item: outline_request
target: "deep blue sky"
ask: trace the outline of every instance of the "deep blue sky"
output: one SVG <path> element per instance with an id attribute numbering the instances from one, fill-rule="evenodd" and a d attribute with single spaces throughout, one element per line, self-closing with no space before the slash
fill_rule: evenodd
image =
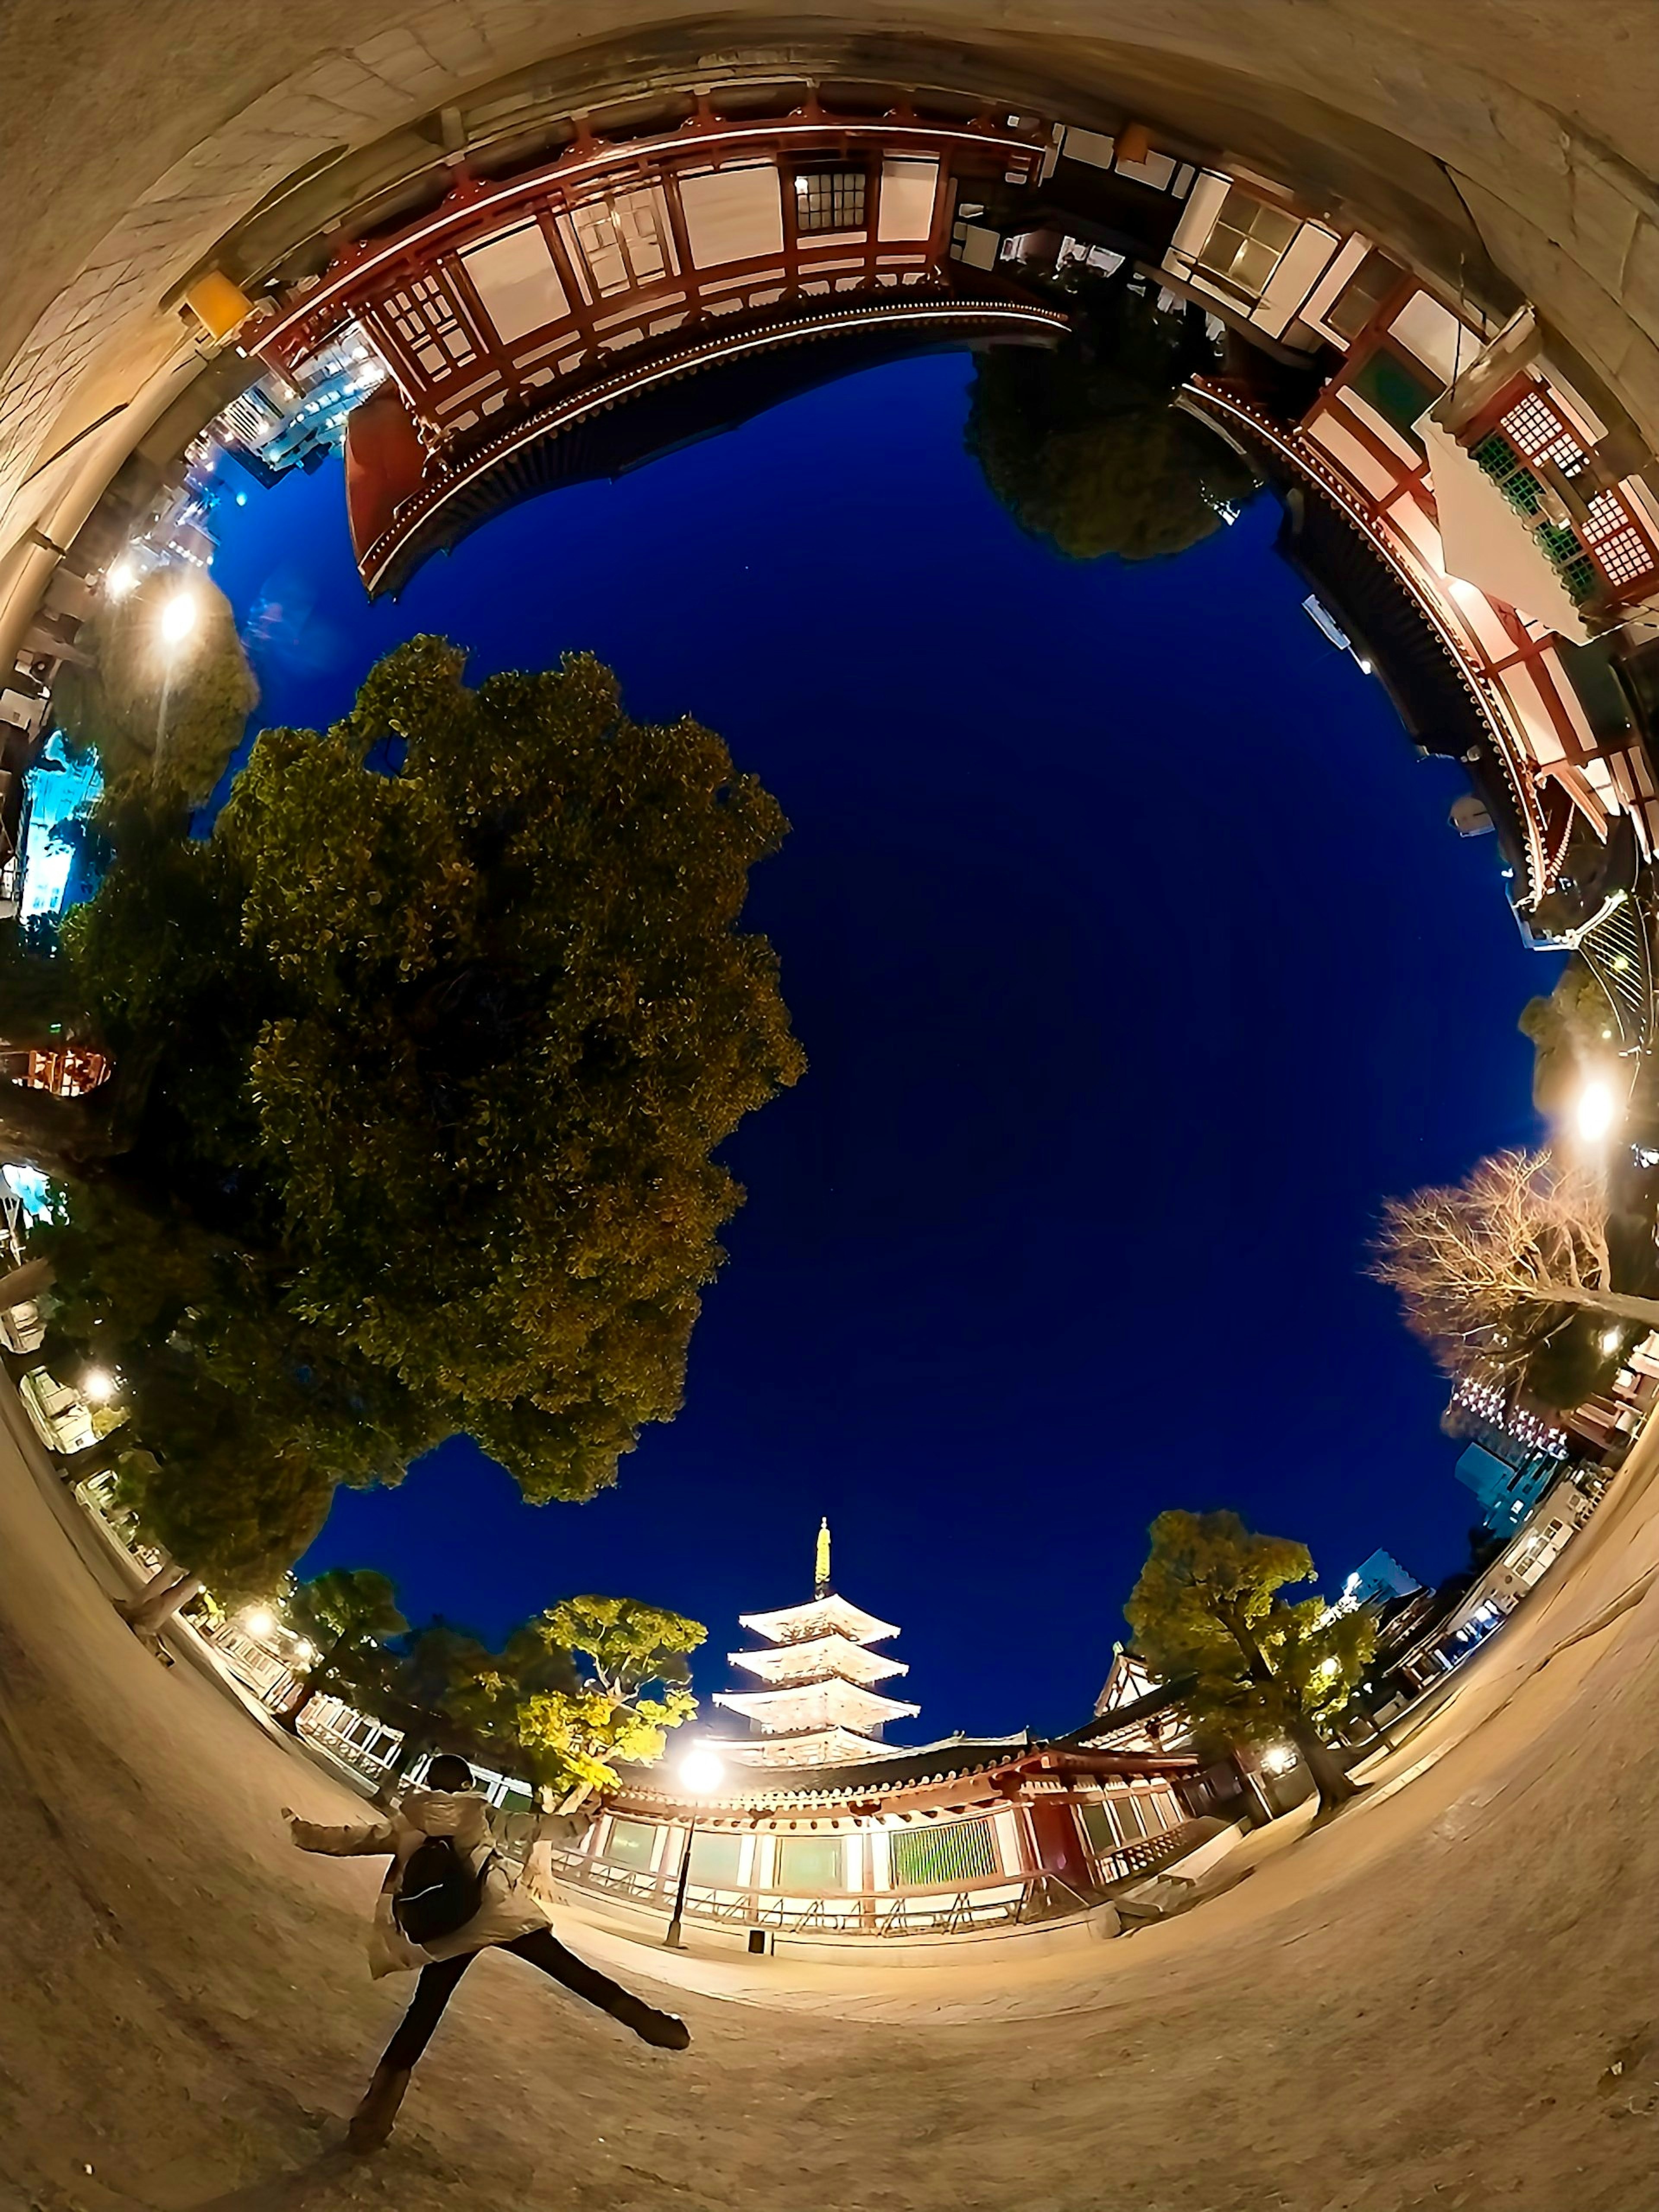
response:
<path id="1" fill-rule="evenodd" d="M 1522 947 L 1503 901 L 1492 842 L 1461 842 L 1444 824 L 1457 772 L 1416 758 L 1383 696 L 1308 622 L 1298 582 L 1272 553 L 1272 502 L 1173 563 L 1073 565 L 1021 538 L 961 447 L 969 362 L 945 356 L 868 373 L 633 475 L 526 505 L 427 568 L 397 606 L 368 607 L 349 559 L 337 465 L 221 509 L 218 576 L 245 621 L 264 688 L 260 722 L 325 723 L 379 653 L 421 629 L 468 645 L 474 675 L 588 647 L 617 666 L 636 716 L 698 715 L 780 795 L 794 827 L 783 854 L 756 875 L 748 920 L 775 941 L 809 1074 L 740 1132 L 728 1155 L 750 1194 L 694 1341 L 684 1413 L 645 1437 L 614 1491 L 587 1507 L 530 1509 L 470 1444 L 446 1446 L 395 1492 L 344 1494 L 304 1567 L 373 1563 L 393 1573 L 411 1616 L 438 1611 L 493 1633 L 567 1592 L 594 1589 L 656 1598 L 710 1624 L 701 1690 L 723 1686 L 738 1613 L 809 1595 L 813 1531 L 830 1514 L 842 1590 L 898 1624 L 921 1717 L 896 1737 L 1072 1725 L 1090 1709 L 1158 1510 L 1223 1505 L 1308 1543 L 1331 1583 L 1380 1544 L 1425 1578 L 1456 1564 L 1474 1510 L 1436 1425 L 1445 1390 L 1362 1267 L 1380 1201 L 1532 1133 L 1520 1004 L 1555 971 Z"/>

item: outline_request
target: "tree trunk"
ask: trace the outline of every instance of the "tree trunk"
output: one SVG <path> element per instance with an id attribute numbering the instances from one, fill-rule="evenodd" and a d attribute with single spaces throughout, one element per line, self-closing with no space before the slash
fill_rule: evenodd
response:
<path id="1" fill-rule="evenodd" d="M 315 1680 L 307 1680 L 303 1686 L 299 1698 L 277 1715 L 278 1723 L 289 1733 L 298 1735 L 300 1717 L 320 1691 L 322 1685 Z"/>
<path id="2" fill-rule="evenodd" d="M 1540 1284 L 1520 1290 L 1517 1294 L 1529 1301 L 1547 1304 L 1568 1304 L 1604 1313 L 1611 1317 L 1644 1322 L 1650 1328 L 1659 1328 L 1659 1300 L 1606 1290 L 1587 1290 L 1571 1285 Z"/>
<path id="3" fill-rule="evenodd" d="M 26 1302 L 38 1299 L 55 1282 L 55 1268 L 52 1261 L 42 1257 L 24 1262 L 0 1278 L 0 1310 L 6 1310 Z"/>
<path id="4" fill-rule="evenodd" d="M 156 1636 L 179 1610 L 204 1587 L 201 1577 L 171 1563 L 158 1571 L 149 1583 L 135 1597 L 117 1602 L 116 1610 L 139 1635 Z"/>
<path id="5" fill-rule="evenodd" d="M 1324 1823 L 1360 1793 L 1334 1752 L 1310 1723 L 1304 1723 L 1291 1724 L 1286 1731 L 1307 1767 L 1318 1791 L 1318 1804 L 1315 1825 Z"/>

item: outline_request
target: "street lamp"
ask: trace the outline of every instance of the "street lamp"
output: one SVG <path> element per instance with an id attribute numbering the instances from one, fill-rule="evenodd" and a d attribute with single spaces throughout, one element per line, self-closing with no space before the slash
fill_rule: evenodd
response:
<path id="1" fill-rule="evenodd" d="M 113 1395 L 117 1387 L 115 1377 L 106 1370 L 93 1369 L 87 1371 L 82 1380 L 82 1394 L 88 1402 L 93 1404 L 105 1404 Z"/>
<path id="2" fill-rule="evenodd" d="M 195 595 L 185 589 L 174 592 L 163 606 L 160 617 L 160 630 L 163 644 L 170 653 L 182 643 L 195 627 L 198 611 Z"/>
<path id="3" fill-rule="evenodd" d="M 1597 1144 L 1607 1136 L 1620 1115 L 1620 1103 L 1611 1085 L 1594 1078 L 1580 1091 L 1573 1109 L 1574 1127 L 1580 1139 L 1588 1144 Z"/>
<path id="4" fill-rule="evenodd" d="M 276 1625 L 275 1617 L 270 1610 L 263 1607 L 254 1607 L 245 1615 L 244 1625 L 249 1635 L 256 1641 L 262 1641 L 273 1632 Z"/>
<path id="5" fill-rule="evenodd" d="M 692 1845 L 696 1829 L 697 1804 L 717 1790 L 725 1770 L 719 1756 L 705 1745 L 690 1748 L 678 1768 L 678 1779 L 694 1802 L 680 1862 L 674 1910 L 664 1940 L 665 1948 L 683 1948 L 682 1923 L 688 1885 Z"/>

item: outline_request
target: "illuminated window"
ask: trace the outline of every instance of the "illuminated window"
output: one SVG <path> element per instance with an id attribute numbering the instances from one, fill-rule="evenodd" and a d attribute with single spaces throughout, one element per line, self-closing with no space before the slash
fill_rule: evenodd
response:
<path id="1" fill-rule="evenodd" d="M 840 1890 L 843 1886 L 842 1877 L 842 1844 L 839 1836 L 806 1835 L 786 1836 L 779 1839 L 774 1887 L 787 1893 L 812 1893 Z"/>
<path id="2" fill-rule="evenodd" d="M 1254 301 L 1259 299 L 1282 255 L 1300 227 L 1297 217 L 1234 186 L 1231 188 L 1197 264 L 1207 273 Z"/>
<path id="3" fill-rule="evenodd" d="M 742 1838 L 738 1833 L 700 1830 L 693 1838 L 690 1865 L 690 1881 L 713 1887 L 730 1888 L 738 1885 Z"/>
<path id="4" fill-rule="evenodd" d="M 861 167 L 838 167 L 798 172 L 794 180 L 795 225 L 798 236 L 861 229 L 866 224 L 866 173 Z"/>
<path id="5" fill-rule="evenodd" d="M 628 1867 L 647 1869 L 651 1866 L 658 1831 L 655 1825 L 625 1820 L 613 1820 L 605 1848 L 605 1856 L 611 1863 Z"/>

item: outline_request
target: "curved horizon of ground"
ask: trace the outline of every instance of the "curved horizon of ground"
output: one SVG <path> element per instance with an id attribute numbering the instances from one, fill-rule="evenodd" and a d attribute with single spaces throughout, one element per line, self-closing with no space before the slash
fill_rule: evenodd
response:
<path id="1" fill-rule="evenodd" d="M 1635 2212 L 1651 2185 L 1659 2101 L 1659 1952 L 1651 1914 L 1631 1909 L 1659 1876 L 1659 1771 L 1638 1756 L 1659 1685 L 1659 1433 L 1644 1436 L 1599 1515 L 1513 1624 L 1469 1664 L 1458 1695 L 1397 1753 L 1373 1762 L 1370 1793 L 1328 1829 L 1269 1850 L 1252 1880 L 1182 1919 L 1076 1958 L 917 1977 L 799 1971 L 735 1987 L 728 1963 L 623 1942 L 565 1921 L 566 1938 L 687 2014 L 696 2039 L 685 2056 L 649 2052 L 502 1958 L 471 1973 L 416 2077 L 398 2136 L 374 2161 L 342 2154 L 343 2123 L 408 1990 L 368 1981 L 364 1940 L 379 1866 L 295 1854 L 278 1810 L 348 1820 L 358 1801 L 187 1663 L 161 1668 L 112 1613 L 119 1571 L 94 1553 L 9 1390 L 0 1396 L 1 1848 L 17 1911 L 0 2069 L 0 2179 L 42 2212 L 426 2212 L 459 2202 L 528 2201 L 593 2212 L 797 2212 L 1095 2211 L 1131 2202 L 1141 2211 L 1425 2212 L 1451 2205 L 1550 2212 Z"/>

